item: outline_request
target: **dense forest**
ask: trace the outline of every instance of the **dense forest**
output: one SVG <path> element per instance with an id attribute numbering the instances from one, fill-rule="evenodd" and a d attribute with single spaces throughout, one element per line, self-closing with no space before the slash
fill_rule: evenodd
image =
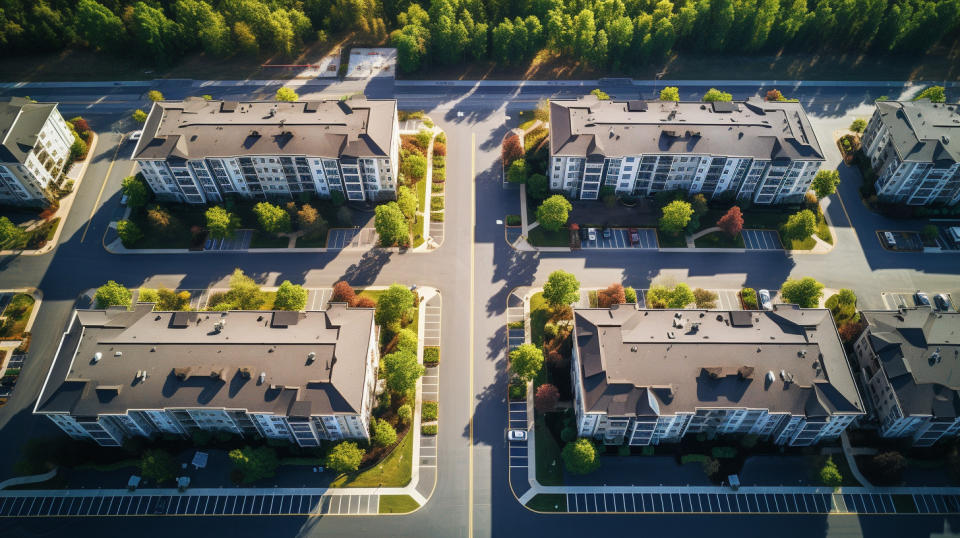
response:
<path id="1" fill-rule="evenodd" d="M 68 47 L 83 47 L 115 54 L 134 54 L 155 65 L 170 65 L 189 52 L 200 51 L 219 56 L 268 54 L 295 55 L 304 44 L 342 32 L 355 31 L 367 42 L 387 41 L 398 48 L 401 71 L 410 72 L 472 60 L 492 60 L 509 65 L 527 61 L 543 48 L 597 68 L 619 68 L 663 59 L 673 51 L 708 54 L 818 51 L 922 54 L 938 43 L 956 41 L 960 17 L 960 0 L 676 0 L 452 0 L 326 0 L 151 0 L 132 3 L 120 0 L 0 0 L 0 46 L 6 52 L 52 52 Z"/>

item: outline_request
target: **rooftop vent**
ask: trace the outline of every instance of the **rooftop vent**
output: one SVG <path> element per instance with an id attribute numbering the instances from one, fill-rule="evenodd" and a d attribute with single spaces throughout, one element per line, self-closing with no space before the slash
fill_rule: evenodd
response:
<path id="1" fill-rule="evenodd" d="M 769 383 L 773 383 L 776 379 L 775 375 L 773 371 L 768 371 L 765 377 L 767 382 Z"/>
<path id="2" fill-rule="evenodd" d="M 115 357 L 120 357 L 122 356 L 122 352 L 120 351 L 116 351 L 114 354 Z"/>
<path id="3" fill-rule="evenodd" d="M 315 352 L 312 352 L 312 351 L 307 354 L 307 361 L 308 363 L 312 363 L 314 360 L 316 356 Z"/>
<path id="4" fill-rule="evenodd" d="M 102 353 L 100 352 L 96 352 L 93 357 L 93 362 L 96 363 L 102 358 Z"/>
<path id="5" fill-rule="evenodd" d="M 265 372 L 261 372 L 259 375 L 258 380 L 258 384 L 261 384 L 265 382 L 265 376 L 266 376 Z"/>

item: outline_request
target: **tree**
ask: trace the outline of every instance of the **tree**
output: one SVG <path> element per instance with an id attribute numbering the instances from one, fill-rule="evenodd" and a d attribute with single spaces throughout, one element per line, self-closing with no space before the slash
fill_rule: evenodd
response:
<path id="1" fill-rule="evenodd" d="M 257 217 L 260 227 L 267 233 L 272 234 L 287 233 L 291 230 L 290 214 L 282 208 L 268 202 L 259 202 L 254 206 L 253 211 Z"/>
<path id="2" fill-rule="evenodd" d="M 690 198 L 690 202 L 691 206 L 694 211 L 694 216 L 698 217 L 703 215 L 707 213 L 708 209 L 708 202 L 705 196 L 701 193 L 697 193 Z"/>
<path id="3" fill-rule="evenodd" d="M 397 204 L 401 211 L 408 221 L 412 221 L 415 217 L 419 202 L 416 193 L 406 186 L 400 186 L 397 191 Z"/>
<path id="4" fill-rule="evenodd" d="M 231 450 L 228 455 L 236 470 L 240 472 L 242 483 L 251 483 L 261 479 L 274 476 L 279 461 L 273 448 L 265 446 L 254 448 L 246 446 L 242 448 Z"/>
<path id="5" fill-rule="evenodd" d="M 402 424 L 410 424 L 412 420 L 413 414 L 411 406 L 408 404 L 402 404 L 397 410 L 397 414 L 399 419 Z"/>
<path id="6" fill-rule="evenodd" d="M 229 283 L 229 290 L 218 297 L 214 294 L 211 298 L 208 309 L 217 311 L 236 310 L 255 310 L 262 307 L 265 300 L 264 294 L 257 283 L 251 278 L 243 273 L 238 267 L 231 276 Z"/>
<path id="7" fill-rule="evenodd" d="M 129 31 L 140 54 L 145 57 L 160 65 L 166 65 L 173 61 L 180 53 L 183 47 L 182 28 L 180 24 L 167 18 L 162 8 L 154 7 L 141 1 L 134 4 L 128 16 L 126 12 L 123 17 L 128 20 Z"/>
<path id="8" fill-rule="evenodd" d="M 15 244 L 21 240 L 24 234 L 23 230 L 11 222 L 7 217 L 0 217 L 0 245 Z"/>
<path id="9" fill-rule="evenodd" d="M 813 212 L 809 210 L 802 210 L 789 216 L 787 221 L 783 227 L 784 236 L 788 239 L 793 240 L 804 240 L 810 237 L 816 231 L 817 219 Z"/>
<path id="10" fill-rule="evenodd" d="M 163 287 L 156 290 L 156 306 L 158 310 L 165 311 L 180 311 L 189 310 L 191 295 L 189 291 L 183 290 L 179 292 Z M 143 301 L 142 296 L 139 300 Z"/>
<path id="11" fill-rule="evenodd" d="M 507 169 L 507 181 L 511 183 L 516 183 L 518 184 L 526 182 L 529 171 L 529 167 L 525 159 L 520 158 L 513 161 Z"/>
<path id="12" fill-rule="evenodd" d="M 626 298 L 624 289 L 622 285 L 618 283 L 613 283 L 608 288 L 597 291 L 597 297 L 598 307 L 603 308 L 607 308 L 615 304 L 622 304 L 626 302 Z"/>
<path id="13" fill-rule="evenodd" d="M 132 221 L 125 219 L 117 222 L 117 232 L 124 246 L 128 248 L 131 248 L 144 236 L 138 225 Z"/>
<path id="14" fill-rule="evenodd" d="M 928 99 L 932 102 L 937 103 L 942 103 L 946 101 L 945 90 L 943 86 L 932 86 L 925 89 L 916 96 L 913 100 Z"/>
<path id="15" fill-rule="evenodd" d="M 509 362 L 510 368 L 515 376 L 529 382 L 538 374 L 542 367 L 544 358 L 543 353 L 539 348 L 532 344 L 528 343 L 523 343 L 509 353 Z"/>
<path id="16" fill-rule="evenodd" d="M 805 277 L 801 279 L 788 279 L 781 287 L 781 295 L 786 302 L 798 305 L 803 308 L 816 308 L 823 294 L 824 285 L 811 277 Z"/>
<path id="17" fill-rule="evenodd" d="M 150 90 L 147 95 L 148 99 L 153 102 L 157 102 L 165 100 L 164 96 L 160 91 L 156 90 Z"/>
<path id="18" fill-rule="evenodd" d="M 80 160 L 84 159 L 88 152 L 88 146 L 84 140 L 78 136 L 76 136 L 70 148 L 70 158 L 73 160 Z"/>
<path id="19" fill-rule="evenodd" d="M 514 161 L 523 157 L 524 153 L 523 146 L 518 135 L 511 133 L 503 140 L 502 147 L 502 154 L 503 166 L 508 169 Z"/>
<path id="20" fill-rule="evenodd" d="M 819 474 L 820 481 L 826 486 L 836 488 L 842 485 L 843 478 L 836 465 L 833 461 L 832 456 L 828 456 L 822 468 L 820 469 Z"/>
<path id="21" fill-rule="evenodd" d="M 907 467 L 907 460 L 899 451 L 885 451 L 874 455 L 869 461 L 868 468 L 871 480 L 875 485 L 892 486 L 900 485 L 903 474 Z"/>
<path id="22" fill-rule="evenodd" d="M 396 442 L 397 434 L 392 425 L 384 419 L 373 419 L 371 426 L 371 440 L 374 445 L 383 447 L 392 445 Z"/>
<path id="23" fill-rule="evenodd" d="M 558 231 L 567 221 L 569 217 L 569 212 L 573 209 L 571 204 L 563 195 L 553 195 L 546 199 L 537 209 L 537 220 L 544 229 L 551 231 Z"/>
<path id="24" fill-rule="evenodd" d="M 867 128 L 867 121 L 861 118 L 856 118 L 851 124 L 849 129 L 854 132 L 859 134 L 864 132 L 863 131 Z"/>
<path id="25" fill-rule="evenodd" d="M 295 91 L 290 88 L 286 87 L 281 87 L 276 91 L 275 98 L 276 101 L 289 102 L 294 102 L 299 100 L 299 95 Z"/>
<path id="26" fill-rule="evenodd" d="M 179 226 L 179 222 L 166 208 L 159 206 L 154 206 L 147 210 L 146 215 L 147 222 L 150 228 L 156 232 L 163 235 L 168 235 Z"/>
<path id="27" fill-rule="evenodd" d="M 822 199 L 836 192 L 836 188 L 840 181 L 838 170 L 819 170 L 811 183 L 811 187 L 818 199 Z"/>
<path id="28" fill-rule="evenodd" d="M 395 339 L 395 344 L 394 351 L 409 352 L 415 354 L 417 353 L 418 343 L 418 337 L 416 333 L 409 329 L 400 329 L 397 333 Z"/>
<path id="29" fill-rule="evenodd" d="M 425 369 L 422 365 L 418 363 L 417 357 L 414 353 L 406 352 L 393 352 L 383 357 L 382 362 L 382 367 L 385 375 L 387 388 L 395 393 L 402 394 L 406 393 L 415 389 L 417 380 L 424 374 Z"/>
<path id="30" fill-rule="evenodd" d="M 150 192 L 146 184 L 137 176 L 128 176 L 122 180 L 121 187 L 122 194 L 127 196 L 127 205 L 134 208 L 145 206 L 149 200 Z"/>
<path id="31" fill-rule="evenodd" d="M 662 216 L 659 221 L 660 228 L 665 232 L 676 235 L 680 233 L 688 224 L 694 211 L 690 203 L 680 200 L 675 200 L 662 208 Z"/>
<path id="32" fill-rule="evenodd" d="M 329 302 L 343 302 L 352 306 L 356 298 L 355 290 L 345 281 L 340 280 L 334 284 L 331 297 Z"/>
<path id="33" fill-rule="evenodd" d="M 211 237 L 215 239 L 224 239 L 232 237 L 237 229 L 240 225 L 240 221 L 239 217 L 220 206 L 214 206 L 207 209 L 205 213 L 206 227 Z"/>
<path id="34" fill-rule="evenodd" d="M 288 279 L 281 283 L 276 292 L 274 302 L 274 308 L 279 310 L 298 311 L 302 310 L 306 307 L 307 291 L 300 285 L 292 284 Z"/>
<path id="35" fill-rule="evenodd" d="M 537 388 L 534 398 L 535 409 L 540 412 L 550 412 L 554 410 L 559 400 L 559 391 L 553 384 L 545 383 Z"/>
<path id="36" fill-rule="evenodd" d="M 679 95 L 679 87 L 668 87 L 670 86 L 664 88 L 660 91 L 659 98 L 662 101 L 673 101 L 675 102 L 680 100 Z"/>
<path id="37" fill-rule="evenodd" d="M 105 309 L 111 306 L 131 306 L 132 296 L 131 291 L 124 286 L 110 279 L 106 284 L 97 289 L 94 299 L 96 309 Z"/>
<path id="38" fill-rule="evenodd" d="M 339 443 L 331 449 L 326 458 L 326 466 L 338 473 L 347 473 L 357 470 L 366 452 L 362 449 L 358 447 L 357 443 L 350 441 L 344 441 Z"/>
<path id="39" fill-rule="evenodd" d="M 825 307 L 830 309 L 836 324 L 839 327 L 848 322 L 856 322 L 860 320 L 856 310 L 857 298 L 855 294 L 851 289 L 839 289 L 837 293 L 829 297 L 825 302 Z"/>
<path id="40" fill-rule="evenodd" d="M 580 296 L 580 283 L 573 274 L 560 270 L 556 270 L 549 275 L 548 279 L 543 288 L 543 296 L 553 308 L 563 305 L 569 305 L 579 300 Z"/>
<path id="41" fill-rule="evenodd" d="M 609 100 L 610 96 L 605 92 L 599 89 L 595 89 L 590 92 L 590 94 L 596 96 L 598 99 L 603 100 Z"/>
<path id="42" fill-rule="evenodd" d="M 144 452 L 139 465 L 142 478 L 148 480 L 152 480 L 157 484 L 161 484 L 174 479 L 178 469 L 177 461 L 167 452 L 159 449 L 152 449 Z"/>
<path id="43" fill-rule="evenodd" d="M 132 118 L 135 122 L 140 123 L 144 123 L 147 118 L 147 113 L 140 109 L 136 109 L 132 114 Z"/>
<path id="44" fill-rule="evenodd" d="M 527 178 L 526 185 L 526 191 L 528 195 L 535 199 L 541 200 L 546 198 L 549 193 L 549 182 L 547 177 L 542 174 L 532 174 Z"/>
<path id="45" fill-rule="evenodd" d="M 398 284 L 393 284 L 381 294 L 377 302 L 375 316 L 375 320 L 377 324 L 384 326 L 394 332 L 400 329 L 400 323 L 409 310 L 413 308 L 415 299 L 414 293 L 405 286 Z"/>
<path id="46" fill-rule="evenodd" d="M 374 225 L 376 231 L 379 236 L 381 244 L 385 246 L 399 245 L 403 246 L 409 244 L 409 228 L 403 213 L 396 202 L 390 202 L 376 206 L 375 215 Z"/>
<path id="47" fill-rule="evenodd" d="M 701 100 L 705 102 L 724 101 L 732 101 L 732 95 L 728 93 L 718 90 L 714 88 L 710 88 L 704 95 Z"/>
<path id="48" fill-rule="evenodd" d="M 635 289 L 632 287 L 625 287 L 624 291 L 625 303 L 637 304 L 637 297 Z"/>
<path id="49" fill-rule="evenodd" d="M 744 222 L 741 209 L 737 206 L 732 206 L 715 224 L 732 237 L 735 237 L 741 233 Z"/>
<path id="50" fill-rule="evenodd" d="M 257 54 L 259 47 L 256 35 L 254 34 L 249 25 L 242 21 L 238 21 L 234 23 L 232 30 L 237 47 L 241 53 L 250 56 Z"/>
<path id="51" fill-rule="evenodd" d="M 414 153 L 411 153 L 402 159 L 401 172 L 409 179 L 415 182 L 425 179 L 427 168 L 427 164 L 426 157 L 422 155 Z"/>
<path id="52" fill-rule="evenodd" d="M 697 308 L 708 309 L 712 309 L 716 307 L 716 301 L 718 298 L 718 294 L 712 291 L 701 288 L 697 288 L 693 290 L 693 294 Z"/>
<path id="53" fill-rule="evenodd" d="M 375 308 L 377 304 L 375 300 L 370 297 L 364 296 L 358 296 L 352 306 L 356 308 Z"/>
<path id="54" fill-rule="evenodd" d="M 328 230 L 329 224 L 311 204 L 304 204 L 297 212 L 297 220 L 300 230 L 308 237 L 314 237 L 323 236 Z"/>
<path id="55" fill-rule="evenodd" d="M 651 286 L 646 295 L 648 306 L 652 308 L 670 308 L 677 309 L 684 308 L 688 305 L 696 302 L 696 298 L 693 292 L 686 283 L 678 283 L 672 289 L 666 286 L 660 285 Z"/>
<path id="56" fill-rule="evenodd" d="M 566 470 L 574 474 L 588 474 L 596 470 L 600 467 L 600 460 L 595 446 L 592 441 L 586 438 L 579 438 L 574 441 L 566 444 L 562 450 L 561 454 Z"/>
<path id="57" fill-rule="evenodd" d="M 125 33 L 125 29 L 122 19 L 116 15 L 106 7 L 93 0 L 79 0 L 76 9 L 76 27 L 79 34 L 92 48 L 100 50 L 111 50 L 118 46 Z"/>

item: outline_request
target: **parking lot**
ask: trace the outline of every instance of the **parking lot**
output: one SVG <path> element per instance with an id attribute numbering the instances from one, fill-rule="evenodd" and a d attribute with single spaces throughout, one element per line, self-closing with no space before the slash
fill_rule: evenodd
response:
<path id="1" fill-rule="evenodd" d="M 527 406 L 526 402 L 521 402 L 511 401 L 509 404 L 509 424 L 508 429 L 513 430 L 527 430 Z M 526 468 L 528 463 L 527 454 L 527 448 L 528 446 L 526 441 L 508 441 L 509 459 L 509 466 L 512 468 Z"/>
<path id="2" fill-rule="evenodd" d="M 245 250 L 249 249 L 250 244 L 254 231 L 252 230 L 245 229 L 241 230 L 237 230 L 234 237 L 226 239 L 208 239 L 204 246 L 204 250 L 213 251 L 232 251 Z"/>
<path id="3" fill-rule="evenodd" d="M 586 249 L 621 249 L 626 248 L 649 249 L 654 249 L 658 248 L 658 244 L 656 236 L 656 230 L 646 228 L 637 230 L 639 238 L 635 244 L 631 244 L 629 228 L 609 228 L 610 233 L 610 237 L 604 237 L 604 231 L 600 229 L 596 229 L 596 240 L 585 239 L 586 235 L 581 231 L 581 248 Z"/>
<path id="4" fill-rule="evenodd" d="M 918 306 L 913 292 L 883 292 L 881 297 L 887 309 L 897 309 L 901 307 L 911 307 Z M 949 310 L 953 311 L 957 311 L 957 304 L 950 293 L 933 290 L 920 290 L 926 293 L 930 300 L 932 306 L 936 308 L 934 297 L 942 292 L 945 295 L 949 304 Z"/>
<path id="5" fill-rule="evenodd" d="M 308 294 L 306 305 L 306 310 L 312 311 L 325 310 L 333 292 L 332 288 L 307 288 Z"/>
<path id="6" fill-rule="evenodd" d="M 763 250 L 782 250 L 783 246 L 778 233 L 773 230 L 761 230 L 745 229 L 741 231 L 746 249 Z"/>
<path id="7" fill-rule="evenodd" d="M 425 314 L 424 337 L 424 346 L 429 346 L 438 347 L 441 343 L 441 313 L 442 309 L 441 302 L 441 296 L 437 295 L 432 298 L 426 306 Z"/>
<path id="8" fill-rule="evenodd" d="M 917 232 L 907 231 L 894 231 L 878 230 L 876 235 L 882 246 L 887 250 L 904 251 L 922 251 L 923 247 L 923 242 L 920 236 Z M 891 244 L 885 234 L 890 233 L 893 237 L 893 244 Z"/>
<path id="9" fill-rule="evenodd" d="M 379 495 L 313 495 L 299 494 L 287 495 L 276 493 L 252 495 L 194 495 L 190 494 L 160 495 L 120 492 L 112 493 L 105 491 L 83 496 L 58 497 L 52 496 L 31 496 L 28 491 L 21 495 L 0 498 L 0 517 L 132 516 L 139 515 L 338 515 L 378 514 L 379 509 Z"/>
<path id="10" fill-rule="evenodd" d="M 369 248 L 375 246 L 377 242 L 377 236 L 376 231 L 372 228 L 338 228 L 330 230 L 327 241 L 327 249 L 334 249 L 359 248 Z"/>
<path id="11" fill-rule="evenodd" d="M 651 513 L 845 513 L 871 514 L 892 514 L 897 512 L 890 494 L 861 494 L 857 493 L 833 494 L 811 493 L 693 493 L 677 492 L 671 493 L 567 493 L 567 512 L 600 513 L 604 512 Z M 958 496 L 932 495 L 936 500 L 924 506 L 937 513 L 956 512 L 958 507 Z"/>
<path id="12" fill-rule="evenodd" d="M 742 310 L 738 295 L 739 289 L 710 289 L 717 294 L 714 310 Z M 646 295 L 649 289 L 636 289 L 638 302 L 640 308 L 647 308 L 646 303 Z M 771 297 L 775 296 L 775 292 L 771 289 Z"/>

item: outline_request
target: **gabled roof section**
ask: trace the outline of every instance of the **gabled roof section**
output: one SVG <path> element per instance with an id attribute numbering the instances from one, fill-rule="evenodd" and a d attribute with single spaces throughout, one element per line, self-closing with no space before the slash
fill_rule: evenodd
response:
<path id="1" fill-rule="evenodd" d="M 26 162 L 27 156 L 36 145 L 41 130 L 50 116 L 57 108 L 57 103 L 35 103 L 25 98 L 19 97 L 14 97 L 5 103 L 0 103 L 0 162 L 10 163 L 14 162 L 22 164 Z"/>
<path id="2" fill-rule="evenodd" d="M 944 168 L 960 161 L 960 105 L 945 103 L 933 103 L 926 99 L 915 101 L 881 101 L 876 103 L 880 119 L 889 131 L 891 143 L 902 161 L 931 162 L 937 168 Z"/>

